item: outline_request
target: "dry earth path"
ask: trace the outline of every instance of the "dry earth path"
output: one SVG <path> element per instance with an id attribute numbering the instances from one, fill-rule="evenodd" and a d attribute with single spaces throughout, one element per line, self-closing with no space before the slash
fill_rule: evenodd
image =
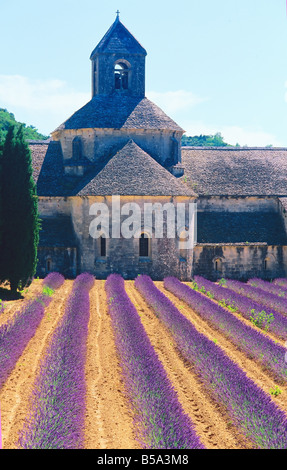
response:
<path id="1" fill-rule="evenodd" d="M 86 377 L 87 381 L 87 401 L 85 431 L 85 448 L 90 449 L 135 449 L 140 448 L 133 431 L 133 415 L 130 409 L 125 395 L 120 366 L 116 351 L 111 321 L 108 311 L 108 307 L 105 289 L 105 281 L 97 280 L 90 292 L 90 314 L 89 331 L 87 345 Z"/>

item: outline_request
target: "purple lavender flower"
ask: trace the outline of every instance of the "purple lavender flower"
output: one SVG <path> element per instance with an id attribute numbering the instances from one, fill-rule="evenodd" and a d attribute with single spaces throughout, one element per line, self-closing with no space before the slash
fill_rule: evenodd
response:
<path id="1" fill-rule="evenodd" d="M 94 282 L 94 277 L 86 272 L 77 277 L 74 282 L 72 292 L 67 302 L 65 313 L 53 336 L 47 352 L 41 363 L 40 370 L 35 382 L 31 403 L 32 410 L 22 430 L 19 440 L 19 447 L 27 449 L 74 449 L 83 448 L 84 440 L 85 397 L 86 393 L 85 370 L 86 342 L 90 309 L 89 292 Z"/>
<path id="2" fill-rule="evenodd" d="M 202 334 L 198 332 L 194 326 L 154 284 L 152 280 L 146 275 L 141 275 L 135 281 L 136 287 L 146 300 L 160 320 L 167 327 L 182 355 L 190 363 L 214 398 L 225 408 L 233 422 L 253 442 L 256 447 L 270 449 L 287 449 L 287 418 L 284 412 L 273 402 L 269 396 L 250 379 L 240 367 L 229 358 L 219 346 Z M 164 280 L 165 287 L 173 292 L 177 292 L 183 284 L 175 278 L 170 277 Z M 189 288 L 189 290 L 199 299 L 201 295 Z"/>
<path id="3" fill-rule="evenodd" d="M 193 448 L 200 449 L 204 448 L 194 430 L 193 424 L 187 415 L 183 412 L 175 391 L 167 377 L 166 373 L 153 348 L 141 322 L 137 311 L 125 291 L 123 278 L 117 274 L 111 274 L 108 278 L 105 285 L 108 298 L 109 310 L 115 335 L 116 344 L 121 363 L 122 371 L 128 396 L 136 415 L 135 426 L 139 440 L 143 448 L 154 449 L 184 449 Z"/>
<path id="4" fill-rule="evenodd" d="M 31 300 L 11 318 L 5 323 L 0 326 L 0 388 L 1 388 L 14 367 L 17 361 L 30 340 L 34 335 L 44 314 L 45 309 L 49 304 L 51 300 L 51 296 L 47 296 L 43 292 L 40 296 L 33 300 Z M 64 277 L 57 273 L 52 273 L 43 280 L 43 288 L 48 287 L 51 289 L 57 289 L 64 281 Z"/>
<path id="5" fill-rule="evenodd" d="M 274 278 L 273 284 L 280 286 L 286 289 L 287 289 L 287 278 L 276 278 L 275 280 Z"/>
<path id="6" fill-rule="evenodd" d="M 63 284 L 64 280 L 64 276 L 61 274 L 57 272 L 51 272 L 45 277 L 42 283 L 43 287 L 48 287 L 55 290 L 57 289 Z"/>
<path id="7" fill-rule="evenodd" d="M 277 296 L 287 298 L 287 286 L 281 286 L 274 283 L 263 280 L 259 278 L 252 278 L 247 281 L 247 284 L 252 286 L 254 287 L 258 287 L 267 292 L 277 295 Z"/>
<path id="8" fill-rule="evenodd" d="M 278 343 L 262 334 L 259 329 L 257 330 L 244 323 L 239 319 L 204 295 L 192 289 L 187 285 L 182 283 L 176 279 L 165 278 L 165 287 L 172 292 L 178 297 L 183 300 L 201 316 L 205 320 L 218 330 L 222 332 L 230 341 L 249 356 L 256 360 L 272 373 L 277 380 L 285 383 L 287 378 L 287 365 L 285 361 L 285 357 L 286 349 Z"/>
<path id="9" fill-rule="evenodd" d="M 236 292 L 244 295 L 251 298 L 256 301 L 265 305 L 268 307 L 277 311 L 284 315 L 287 315 L 287 299 L 276 295 L 266 291 L 258 287 L 254 287 L 248 284 L 236 280 L 226 279 L 226 286 Z"/>
<path id="10" fill-rule="evenodd" d="M 215 299 L 225 304 L 232 310 L 232 307 L 245 318 L 250 320 L 250 318 L 260 314 L 265 311 L 266 315 L 262 320 L 262 329 L 270 331 L 276 334 L 280 338 L 287 340 L 287 318 L 275 310 L 268 308 L 264 305 L 250 298 L 236 292 L 226 287 L 221 286 L 200 276 L 194 276 L 194 285 L 197 285 L 199 290 L 203 288 L 206 295 L 212 294 Z M 273 321 L 268 322 L 268 318 Z"/>

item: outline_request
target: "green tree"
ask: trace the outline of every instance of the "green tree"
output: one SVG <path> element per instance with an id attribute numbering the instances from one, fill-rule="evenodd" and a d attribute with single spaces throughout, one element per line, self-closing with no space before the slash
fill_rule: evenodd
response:
<path id="1" fill-rule="evenodd" d="M 0 247 L 1 245 L 2 237 L 3 225 L 3 221 L 2 204 L 2 200 L 1 187 L 1 183 L 2 165 L 2 161 L 3 145 L 3 141 L 2 143 L 0 139 Z M 0 260 L 0 268 L 1 266 L 1 258 Z M 0 310 L 1 312 L 1 307 Z"/>
<path id="2" fill-rule="evenodd" d="M 15 125 L 17 129 L 21 126 L 23 126 L 24 137 L 29 140 L 46 140 L 48 137 L 38 132 L 36 128 L 32 125 L 28 126 L 26 124 L 18 122 L 15 118 L 14 114 L 7 111 L 8 110 L 0 107 L 0 142 L 5 140 L 6 135 L 8 130 L 11 125 Z"/>
<path id="3" fill-rule="evenodd" d="M 35 185 L 32 174 L 32 167 L 31 154 L 28 145 L 25 140 L 23 132 L 23 125 L 18 129 L 11 125 L 7 133 L 2 154 L 2 169 L 0 182 L 2 205 L 3 224 L 2 239 L 0 247 L 0 278 L 2 282 L 7 280 L 10 284 L 11 291 L 16 292 L 17 288 L 22 288 L 29 285 L 36 271 L 37 257 L 37 250 L 39 239 L 39 229 L 38 204 Z"/>
<path id="4" fill-rule="evenodd" d="M 207 147 L 212 146 L 223 147 L 228 146 L 228 144 L 224 142 L 223 138 L 220 132 L 219 132 L 214 135 L 202 135 L 202 134 L 198 136 L 183 136 L 182 139 L 182 146 L 203 146 Z"/>

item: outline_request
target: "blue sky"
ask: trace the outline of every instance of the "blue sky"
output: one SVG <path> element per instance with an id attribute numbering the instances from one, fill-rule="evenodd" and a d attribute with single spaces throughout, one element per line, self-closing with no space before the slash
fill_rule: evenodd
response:
<path id="1" fill-rule="evenodd" d="M 0 106 L 14 113 L 17 120 L 33 125 L 41 132 L 47 135 L 91 98 L 91 71 L 90 54 L 115 19 L 116 9 L 120 9 L 120 19 L 147 51 L 146 66 L 146 96 L 156 103 L 185 130 L 187 135 L 210 134 L 220 132 L 227 143 L 254 146 L 287 146 L 287 20 L 285 0 L 152 0 L 138 1 L 118 0 L 50 0 L 46 2 L 35 0 L 0 0 L 1 36 L 0 87 Z"/>

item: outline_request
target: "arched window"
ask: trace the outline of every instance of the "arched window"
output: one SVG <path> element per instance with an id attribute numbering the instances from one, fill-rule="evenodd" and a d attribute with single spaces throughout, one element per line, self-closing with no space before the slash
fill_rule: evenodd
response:
<path id="1" fill-rule="evenodd" d="M 115 65 L 114 69 L 115 89 L 128 89 L 129 81 L 129 67 L 126 63 L 122 62 L 117 62 Z"/>
<path id="2" fill-rule="evenodd" d="M 147 234 L 143 233 L 142 233 L 139 240 L 139 256 L 142 257 L 148 257 L 149 255 L 149 238 Z"/>
<path id="3" fill-rule="evenodd" d="M 73 159 L 77 160 L 81 159 L 82 155 L 82 140 L 80 136 L 78 136 L 73 139 L 73 146 L 72 153 Z"/>
<path id="4" fill-rule="evenodd" d="M 217 271 L 221 271 L 222 269 L 222 260 L 221 258 L 218 258 L 214 259 L 214 270 Z"/>

